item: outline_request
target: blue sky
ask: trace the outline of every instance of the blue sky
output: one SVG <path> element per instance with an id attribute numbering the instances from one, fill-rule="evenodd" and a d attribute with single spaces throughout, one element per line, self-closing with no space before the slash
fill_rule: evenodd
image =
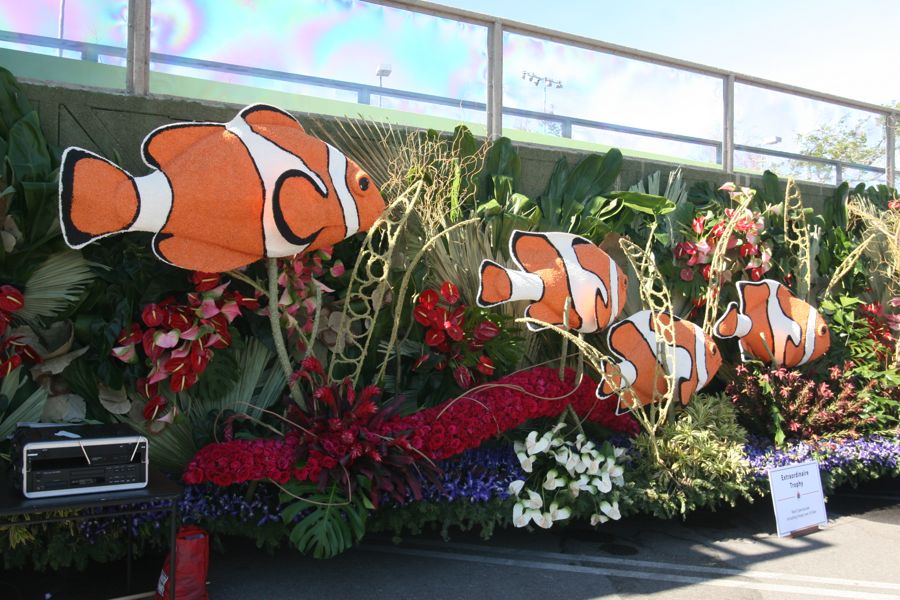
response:
<path id="1" fill-rule="evenodd" d="M 897 59 L 900 48 L 895 25 L 900 23 L 900 0 L 888 0 L 619 0 L 614 2 L 601 0 L 441 0 L 437 3 L 542 26 L 795 85 L 880 104 L 900 100 L 900 78 L 897 73 Z"/>

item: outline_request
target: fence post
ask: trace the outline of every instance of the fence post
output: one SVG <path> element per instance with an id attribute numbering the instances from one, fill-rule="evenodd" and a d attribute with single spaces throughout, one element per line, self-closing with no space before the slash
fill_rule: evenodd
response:
<path id="1" fill-rule="evenodd" d="M 734 74 L 729 74 L 723 78 L 723 104 L 724 108 L 723 125 L 722 164 L 722 170 L 726 173 L 734 173 L 734 96 L 735 78 Z"/>
<path id="2" fill-rule="evenodd" d="M 150 29 L 151 9 L 151 0 L 128 0 L 128 27 L 126 61 L 126 89 L 128 93 L 145 97 L 149 92 Z"/>
<path id="3" fill-rule="evenodd" d="M 887 187 L 894 187 L 895 179 L 895 137 L 896 117 L 892 112 L 886 115 L 885 124 L 885 134 L 886 156 L 885 171 Z"/>
<path id="4" fill-rule="evenodd" d="M 487 135 L 489 140 L 498 139 L 502 134 L 502 114 L 503 92 L 502 88 L 503 74 L 503 32 L 502 23 L 496 19 L 488 28 L 488 67 L 487 110 Z"/>

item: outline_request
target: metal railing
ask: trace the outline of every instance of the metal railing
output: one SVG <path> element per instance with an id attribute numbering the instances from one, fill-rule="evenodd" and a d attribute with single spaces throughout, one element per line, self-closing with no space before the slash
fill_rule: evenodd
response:
<path id="1" fill-rule="evenodd" d="M 733 173 L 735 151 L 744 152 L 834 168 L 836 184 L 842 181 L 845 168 L 884 176 L 888 185 L 893 187 L 895 178 L 894 128 L 900 111 L 890 108 L 758 78 L 522 23 L 415 0 L 365 0 L 372 3 L 487 27 L 488 65 L 487 102 L 477 102 L 372 85 L 152 52 L 149 47 L 150 0 L 129 0 L 128 43 L 126 48 L 0 30 L 0 41 L 10 42 L 80 52 L 83 60 L 97 61 L 99 56 L 126 58 L 126 91 L 136 95 L 149 95 L 150 62 L 314 86 L 355 93 L 359 104 L 369 104 L 373 95 L 486 113 L 488 137 L 495 138 L 501 136 L 503 116 L 533 119 L 548 123 L 557 123 L 562 137 L 571 138 L 573 126 L 603 131 L 608 131 L 711 148 L 724 172 Z M 723 129 L 721 139 L 710 139 L 544 112 L 502 106 L 503 90 L 503 33 L 518 34 L 721 79 L 723 89 Z M 876 114 L 884 120 L 885 168 L 876 166 L 734 143 L 734 88 L 737 83 Z"/>

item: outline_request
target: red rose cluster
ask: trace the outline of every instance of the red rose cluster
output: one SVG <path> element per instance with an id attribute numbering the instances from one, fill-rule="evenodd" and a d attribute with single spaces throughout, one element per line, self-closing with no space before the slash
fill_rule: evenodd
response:
<path id="1" fill-rule="evenodd" d="M 426 289 L 419 296 L 413 311 L 414 320 L 425 328 L 424 340 L 430 351 L 419 358 L 413 366 L 414 371 L 436 356 L 433 368 L 439 372 L 450 367 L 455 383 L 464 390 L 473 386 L 479 377 L 472 370 L 487 378 L 494 373 L 495 365 L 484 346 L 500 334 L 500 327 L 479 311 L 467 311 L 466 305 L 460 303 L 460 295 L 457 286 L 446 280 L 439 290 Z"/>
<path id="2" fill-rule="evenodd" d="M 6 377 L 26 360 L 36 363 L 42 362 L 40 355 L 30 346 L 24 343 L 21 336 L 13 335 L 0 340 L 0 378 Z M 11 321 L 10 315 L 24 307 L 24 296 L 19 290 L 10 285 L 1 285 L 0 290 L 0 336 L 4 335 Z"/>
<path id="3" fill-rule="evenodd" d="M 280 439 L 235 440 L 207 445 L 196 454 L 184 472 L 183 479 L 186 484 L 194 485 L 207 481 L 223 487 L 236 483 L 258 480 L 270 479 L 281 484 L 287 483 L 294 473 L 294 455 L 300 439 L 295 431 Z"/>
<path id="4" fill-rule="evenodd" d="M 565 381 L 561 381 L 556 370 L 545 367 L 539 367 L 505 377 L 469 394 L 388 424 L 392 431 L 411 429 L 410 442 L 430 458 L 436 460 L 444 459 L 479 446 L 488 439 L 518 426 L 532 418 L 557 416 L 570 404 L 581 417 L 615 431 L 636 434 L 640 428 L 629 414 L 615 416 L 615 399 L 600 400 L 596 398 L 597 383 L 585 376 L 577 389 L 571 395 L 575 374 L 567 369 Z M 567 396 L 557 401 L 543 398 L 556 398 Z"/>
<path id="5" fill-rule="evenodd" d="M 557 416 L 570 404 L 581 417 L 615 431 L 636 434 L 640 428 L 630 415 L 615 416 L 616 399 L 598 400 L 595 394 L 597 384 L 585 375 L 580 386 L 571 395 L 574 373 L 567 370 L 565 381 L 560 381 L 556 370 L 542 367 L 511 375 L 469 395 L 411 415 L 378 423 L 376 429 L 366 430 L 365 437 L 374 441 L 381 436 L 402 445 L 405 456 L 416 457 L 417 453 L 405 453 L 409 444 L 431 459 L 440 460 L 479 446 L 485 441 L 531 419 Z M 294 464 L 301 438 L 292 434 L 283 440 L 234 441 L 210 445 L 200 450 L 188 466 L 183 479 L 189 484 L 223 481 L 232 483 L 269 478 L 281 482 Z M 323 471 L 336 467 L 332 461 L 345 465 L 361 458 L 377 459 L 370 453 L 371 445 L 361 443 L 360 428 L 355 433 L 342 427 L 340 419 L 326 419 L 320 427 L 319 438 L 299 452 L 307 459 L 302 468 L 293 469 L 292 474 L 297 479 L 319 480 Z M 550 400 L 542 398 L 557 398 L 568 394 L 564 399 Z M 248 461 L 248 465 L 238 466 L 242 461 Z"/>
<path id="6" fill-rule="evenodd" d="M 213 356 L 213 349 L 227 348 L 232 342 L 228 325 L 245 309 L 258 309 L 258 300 L 244 297 L 236 291 L 226 291 L 228 283 L 221 284 L 219 274 L 194 272 L 191 278 L 196 290 L 187 295 L 187 304 L 177 304 L 174 297 L 169 297 L 158 303 L 145 305 L 141 316 L 145 329 L 133 322 L 131 328 L 122 332 L 111 354 L 127 363 L 135 363 L 139 360 L 137 348 L 139 343 L 150 367 L 147 377 L 138 379 L 135 387 L 148 401 L 144 409 L 144 416 L 148 421 L 156 418 L 166 406 L 168 400 L 159 392 L 159 384 L 167 380 L 172 391 L 178 393 L 195 385 Z"/>

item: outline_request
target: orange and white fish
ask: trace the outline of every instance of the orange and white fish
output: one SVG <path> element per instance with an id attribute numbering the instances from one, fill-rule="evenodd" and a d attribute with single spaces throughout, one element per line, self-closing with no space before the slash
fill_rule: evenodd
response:
<path id="1" fill-rule="evenodd" d="M 307 134 L 293 116 L 272 106 L 254 105 L 245 108 L 229 123 L 184 122 L 162 126 L 148 134 L 142 145 L 142 160 L 155 171 L 139 178 L 87 150 L 71 147 L 63 154 L 60 179 L 60 218 L 65 242 L 76 249 L 103 237 L 124 232 L 154 232 L 152 247 L 158 258 L 183 268 L 207 272 L 221 272 L 243 266 L 265 257 L 288 256 L 329 246 L 357 232 L 369 229 L 386 206 L 372 179 L 356 163 L 328 144 Z"/>
<path id="2" fill-rule="evenodd" d="M 533 301 L 525 310 L 525 316 L 562 327 L 566 298 L 572 298 L 568 316 L 569 328 L 585 333 L 591 333 L 608 326 L 621 312 L 626 298 L 627 278 L 612 258 L 589 240 L 577 235 L 566 233 L 542 233 L 514 230 L 510 239 L 510 255 L 521 270 L 508 269 L 490 260 L 483 260 L 480 269 L 480 283 L 477 302 L 480 307 L 488 307 L 507 302 L 521 300 Z M 538 331 L 545 328 L 528 323 L 529 330 Z"/>
<path id="3" fill-rule="evenodd" d="M 774 280 L 737 281 L 739 303 L 732 302 L 728 305 L 724 314 L 715 324 L 715 336 L 724 339 L 738 337 L 743 361 L 750 357 L 776 366 L 795 367 L 817 359 L 830 348 L 830 334 L 824 319 L 811 305 L 795 297 L 787 287 Z"/>
<path id="4" fill-rule="evenodd" d="M 656 333 L 651 311 L 645 310 L 634 314 L 613 325 L 607 332 L 607 340 L 610 350 L 618 359 L 618 374 L 608 365 L 604 365 L 603 379 L 597 389 L 597 397 L 603 399 L 618 393 L 618 412 L 653 402 L 654 392 L 665 394 L 667 390 L 666 372 L 674 375 L 674 398 L 686 405 L 694 393 L 710 382 L 722 364 L 721 355 L 714 341 L 704 334 L 702 328 L 692 322 L 675 317 L 673 326 L 675 335 L 674 346 L 663 345 L 665 356 L 660 359 Z M 663 324 L 668 324 L 672 317 L 665 312 L 658 316 Z"/>

